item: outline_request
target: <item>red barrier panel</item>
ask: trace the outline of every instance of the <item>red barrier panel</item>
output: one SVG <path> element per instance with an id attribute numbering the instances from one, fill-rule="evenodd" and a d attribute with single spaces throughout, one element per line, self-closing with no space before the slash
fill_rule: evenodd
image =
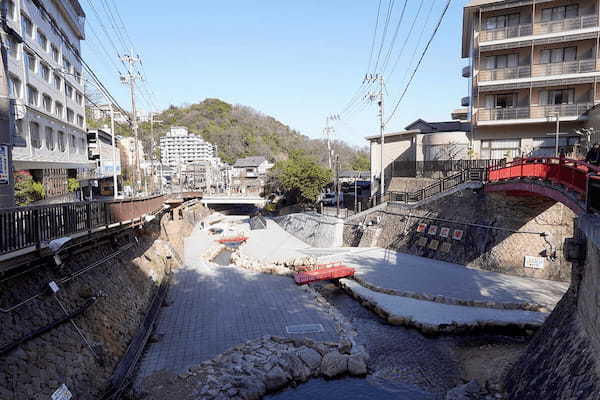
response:
<path id="1" fill-rule="evenodd" d="M 355 272 L 354 268 L 349 267 L 341 265 L 337 265 L 339 266 L 328 267 L 315 270 L 307 271 L 300 272 L 295 275 L 295 282 L 300 285 L 323 280 L 328 280 L 341 278 L 353 276 Z"/>

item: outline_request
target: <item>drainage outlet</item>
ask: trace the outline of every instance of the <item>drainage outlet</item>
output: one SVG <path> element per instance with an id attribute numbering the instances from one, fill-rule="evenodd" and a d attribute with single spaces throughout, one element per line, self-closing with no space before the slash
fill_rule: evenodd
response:
<path id="1" fill-rule="evenodd" d="M 294 325 L 286 326 L 286 332 L 289 334 L 298 334 L 315 333 L 319 333 L 324 331 L 324 327 L 320 324 L 304 324 L 302 325 Z"/>

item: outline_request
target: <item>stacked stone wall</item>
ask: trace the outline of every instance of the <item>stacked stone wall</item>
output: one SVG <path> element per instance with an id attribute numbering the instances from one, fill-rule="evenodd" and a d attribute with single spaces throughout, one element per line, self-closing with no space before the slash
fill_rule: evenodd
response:
<path id="1" fill-rule="evenodd" d="M 600 252 L 597 244 L 588 237 L 586 259 L 585 263 L 575 264 L 570 288 L 528 346 L 527 350 L 510 371 L 506 380 L 506 388 L 512 400 L 529 400 L 548 399 L 566 400 L 577 399 L 596 400 L 600 399 L 600 328 L 599 324 L 600 304 L 598 290 L 600 279 Z"/>
<path id="2" fill-rule="evenodd" d="M 169 269 L 179 267 L 180 254 L 168 241 L 167 230 L 172 238 L 181 238 L 190 233 L 193 222 L 208 212 L 203 206 L 181 208 L 174 213 L 175 222 L 168 213 L 161 220 L 146 224 L 141 231 L 128 230 L 116 240 L 99 241 L 94 248 L 87 247 L 64 256 L 64 263 L 60 268 L 50 262 L 31 272 L 0 283 L 0 307 L 5 309 L 37 293 L 43 292 L 41 296 L 10 312 L 0 312 L 0 349 L 65 316 L 48 287 L 48 283 L 74 274 L 121 249 L 126 249 L 118 256 L 59 286 L 58 298 L 72 312 L 95 296 L 96 302 L 85 311 L 73 319 L 91 345 L 95 356 L 70 322 L 66 322 L 0 356 L 0 399 L 22 400 L 47 399 L 62 383 L 66 384 L 76 399 L 83 400 L 99 398 L 145 315 L 150 302 Z"/>
<path id="3" fill-rule="evenodd" d="M 464 190 L 416 208 L 401 205 L 391 204 L 384 208 L 346 222 L 344 230 L 344 243 L 349 246 L 356 246 L 365 231 L 365 225 L 378 226 L 382 230 L 377 241 L 377 246 L 407 253 L 489 270 L 523 276 L 564 281 L 569 281 L 571 264 L 563 258 L 563 238 L 572 236 L 574 214 L 564 205 L 543 198 L 479 192 Z M 525 256 L 543 259 L 543 269 L 525 267 Z M 457 230 L 464 232 L 461 240 L 454 240 L 451 235 Z M 426 224 L 426 232 L 417 232 L 418 224 Z M 442 228 L 449 228 L 448 237 L 442 237 Z M 428 231 L 433 225 L 437 228 L 435 233 Z"/>
<path id="4" fill-rule="evenodd" d="M 275 220 L 281 227 L 294 236 L 308 244 L 315 247 L 338 247 L 343 245 L 343 231 L 344 227 L 342 221 L 338 218 L 321 215 L 304 213 L 296 213 L 275 218 Z"/>

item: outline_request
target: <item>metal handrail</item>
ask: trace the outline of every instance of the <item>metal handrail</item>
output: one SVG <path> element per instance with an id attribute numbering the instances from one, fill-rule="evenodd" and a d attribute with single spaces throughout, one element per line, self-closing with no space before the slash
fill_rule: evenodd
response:
<path id="1" fill-rule="evenodd" d="M 592 103 L 578 103 L 576 104 L 544 105 L 534 105 L 526 107 L 489 108 L 482 108 L 477 111 L 478 120 L 483 121 L 526 119 L 554 117 L 558 111 L 561 117 L 578 116 L 583 114 L 594 106 Z"/>

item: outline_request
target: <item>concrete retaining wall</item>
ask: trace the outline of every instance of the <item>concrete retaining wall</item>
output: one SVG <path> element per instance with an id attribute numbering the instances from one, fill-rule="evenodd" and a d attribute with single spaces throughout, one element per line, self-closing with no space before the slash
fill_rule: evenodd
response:
<path id="1" fill-rule="evenodd" d="M 294 236 L 308 244 L 314 247 L 339 247 L 343 246 L 343 241 L 344 227 L 343 220 L 333 217 L 315 214 L 301 213 L 296 213 L 278 217 L 274 219 L 281 227 Z"/>
<path id="2" fill-rule="evenodd" d="M 358 225 L 375 221 L 380 216 L 382 231 L 377 241 L 377 246 L 398 251 L 489 270 L 523 276 L 564 281 L 569 281 L 571 264 L 563 258 L 563 238 L 572 236 L 574 214 L 565 206 L 543 198 L 515 196 L 499 193 L 487 193 L 464 190 L 416 207 L 409 207 L 399 204 L 391 204 L 346 221 L 344 232 L 345 245 L 356 246 L 365 230 Z M 543 269 L 525 268 L 525 256 L 535 257 L 543 261 Z M 416 232 L 420 223 L 438 227 L 436 234 Z M 452 240 L 451 235 L 454 230 L 463 230 L 462 240 Z M 444 238 L 440 234 L 443 227 L 450 228 L 450 237 Z"/>
<path id="3" fill-rule="evenodd" d="M 597 239 L 600 238 L 600 222 L 597 217 L 584 216 L 578 225 L 587 237 L 587 251 L 585 263 L 574 265 L 572 284 L 569 290 L 531 342 L 527 350 L 507 376 L 506 387 L 512 400 L 565 399 L 600 399 L 600 295 L 598 290 L 600 282 L 600 244 Z"/>

